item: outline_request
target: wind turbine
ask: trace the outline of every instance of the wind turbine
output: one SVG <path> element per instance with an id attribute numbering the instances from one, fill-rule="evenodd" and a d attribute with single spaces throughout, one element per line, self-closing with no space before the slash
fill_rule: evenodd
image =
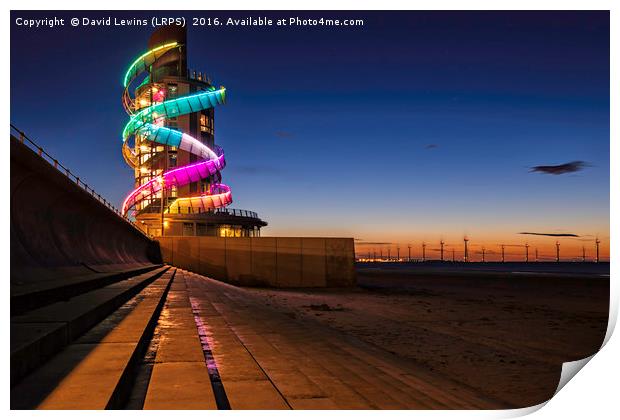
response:
<path id="1" fill-rule="evenodd" d="M 525 246 L 525 261 L 526 263 L 529 262 L 529 245 L 526 241 Z"/>
<path id="2" fill-rule="evenodd" d="M 466 235 L 463 240 L 464 240 L 464 262 L 469 262 L 468 251 L 468 243 L 469 239 Z"/>
<path id="3" fill-rule="evenodd" d="M 444 242 L 442 238 L 440 241 L 440 259 L 442 263 L 444 260 Z"/>

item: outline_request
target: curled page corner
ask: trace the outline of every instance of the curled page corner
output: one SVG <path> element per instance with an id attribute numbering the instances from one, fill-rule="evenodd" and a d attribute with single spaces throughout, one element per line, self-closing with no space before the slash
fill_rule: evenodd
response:
<path id="1" fill-rule="evenodd" d="M 590 356 L 579 360 L 567 362 L 563 363 L 562 367 L 561 376 L 557 387 L 554 393 L 554 397 L 584 366 L 596 355 L 596 353 Z"/>
<path id="2" fill-rule="evenodd" d="M 618 310 L 618 298 L 617 294 L 613 293 L 613 287 L 610 283 L 610 303 L 607 329 L 606 334 L 600 348 L 593 354 L 585 358 L 578 360 L 563 363 L 559 382 L 553 396 L 557 395 L 558 392 L 606 345 L 614 332 L 617 320 Z M 540 408 L 547 403 L 543 403 Z"/>
<path id="3" fill-rule="evenodd" d="M 560 379 L 557 387 L 552 397 L 548 400 L 536 405 L 516 409 L 502 410 L 498 412 L 499 415 L 495 418 L 515 418 L 529 415 L 541 409 L 579 372 L 595 355 L 596 353 L 583 359 L 563 363 Z"/>
<path id="4" fill-rule="evenodd" d="M 497 411 L 497 415 L 493 418 L 514 418 L 523 417 L 531 414 L 539 410 L 547 404 L 549 400 L 540 403 L 532 406 L 520 408 L 503 410 Z"/>

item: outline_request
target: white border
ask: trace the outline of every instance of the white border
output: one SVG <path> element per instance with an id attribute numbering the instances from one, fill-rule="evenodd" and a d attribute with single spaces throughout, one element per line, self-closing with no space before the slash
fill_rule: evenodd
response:
<path id="1" fill-rule="evenodd" d="M 618 18 L 619 2 L 598 0 L 582 1 L 571 0 L 557 1 L 548 0 L 494 1 L 486 0 L 452 1 L 413 1 L 321 0 L 291 3 L 279 0 L 249 1 L 218 0 L 173 2 L 169 0 L 88 2 L 60 0 L 51 3 L 40 0 L 10 0 L 3 3 L 9 7 L 5 9 L 6 23 L 9 19 L 9 10 L 45 10 L 52 6 L 59 10 L 207 10 L 260 10 L 486 10 L 611 10 L 611 90 L 614 94 L 611 99 L 611 176 L 611 215 L 618 214 L 619 171 L 615 165 L 618 164 L 618 123 L 620 117 L 615 99 L 620 89 L 618 74 Z M 318 413 L 310 411 L 290 413 L 278 412 L 227 412 L 207 413 L 185 412 L 166 413 L 126 412 L 10 412 L 14 417 L 41 416 L 56 418 L 83 418 L 84 414 L 94 417 L 105 416 L 146 416 L 160 418 L 171 416 L 180 417 L 211 416 L 250 417 L 254 419 L 285 419 L 291 416 L 312 418 L 316 416 L 337 418 L 352 416 L 362 419 L 376 416 L 407 419 L 413 416 L 421 418 L 491 418 L 520 416 L 535 411 L 536 419 L 575 418 L 608 418 L 618 411 L 618 384 L 620 344 L 617 337 L 612 337 L 601 352 L 578 374 L 578 379 L 571 381 L 541 410 L 536 411 L 540 406 L 522 410 L 474 412 L 454 411 L 389 411 L 375 412 L 361 411 L 351 412 L 343 411 Z M 607 341 L 615 325 L 618 309 L 618 283 L 616 279 L 618 255 L 616 240 L 619 225 L 616 217 L 612 217 L 610 250 L 612 295 Z M 7 350 L 2 364 L 5 382 L 1 398 L 5 408 L 9 408 L 9 335 L 5 332 L 2 336 L 3 348 Z M 1 226 L 0 234 L 4 240 L 0 244 L 2 255 L 7 256 L 9 251 L 8 206 L 0 206 L 4 222 Z M 0 166 L 1 177 L 8 182 L 9 174 L 8 140 L 2 143 L 4 164 Z M 6 94 L 2 109 L 7 129 L 10 121 L 10 95 Z M 5 64 L 1 69 L 6 93 L 10 86 L 9 66 Z M 6 45 L 10 45 L 10 25 L 3 25 L 0 30 Z M 4 331 L 8 332 L 9 308 L 8 299 L 4 299 Z M 8 297 L 9 280 L 5 274 L 5 297 Z"/>

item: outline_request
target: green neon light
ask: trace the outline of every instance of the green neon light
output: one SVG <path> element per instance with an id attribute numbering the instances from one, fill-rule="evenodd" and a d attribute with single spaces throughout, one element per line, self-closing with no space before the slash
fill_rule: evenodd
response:
<path id="1" fill-rule="evenodd" d="M 134 70 L 137 65 L 145 61 L 145 58 L 150 54 L 154 54 L 162 50 L 168 50 L 173 48 L 180 44 L 177 42 L 171 42 L 173 43 L 164 44 L 146 52 L 136 59 L 131 65 L 127 71 L 124 78 L 123 85 L 125 87 L 127 87 L 130 75 Z"/>

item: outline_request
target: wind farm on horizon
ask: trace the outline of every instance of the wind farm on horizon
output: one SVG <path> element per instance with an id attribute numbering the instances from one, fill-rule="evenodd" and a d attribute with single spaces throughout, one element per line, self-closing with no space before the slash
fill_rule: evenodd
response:
<path id="1" fill-rule="evenodd" d="M 471 236 L 465 235 L 460 243 L 456 242 L 446 242 L 443 238 L 436 241 L 417 241 L 407 242 L 404 246 L 397 242 L 369 242 L 361 240 L 355 240 L 356 249 L 355 254 L 357 262 L 376 262 L 417 263 L 436 262 L 449 263 L 498 262 L 502 263 L 517 262 L 524 263 L 563 262 L 600 263 L 609 261 L 608 254 L 601 253 L 601 240 L 597 237 L 591 240 L 583 240 L 588 243 L 579 247 L 573 245 L 564 250 L 559 238 L 552 243 L 531 243 L 527 241 L 521 243 L 505 242 L 491 244 L 471 242 Z M 579 236 L 570 234 L 566 235 L 559 234 L 555 236 L 567 236 L 571 239 Z"/>

